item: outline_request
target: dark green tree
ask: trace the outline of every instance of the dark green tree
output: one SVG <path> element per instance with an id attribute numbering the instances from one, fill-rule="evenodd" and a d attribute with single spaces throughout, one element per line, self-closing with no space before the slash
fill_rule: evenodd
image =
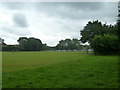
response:
<path id="1" fill-rule="evenodd" d="M 83 28 L 84 29 L 80 31 L 81 35 L 82 36 L 80 40 L 84 43 L 87 42 L 91 45 L 95 52 L 96 53 L 103 54 L 107 54 L 108 52 L 108 54 L 117 52 L 118 51 L 117 49 L 119 48 L 118 43 L 118 35 L 119 37 L 118 30 L 118 24 L 112 25 L 103 24 L 97 20 L 98 21 L 88 22 L 88 24 Z"/>
<path id="2" fill-rule="evenodd" d="M 81 37 L 80 41 L 84 43 L 86 42 L 91 43 L 92 38 L 96 35 L 99 35 L 104 34 L 102 27 L 102 23 L 97 20 L 98 21 L 92 21 L 94 22 L 89 21 L 87 25 L 83 28 L 84 29 L 80 31 L 80 33 L 82 37 Z"/>
<path id="3" fill-rule="evenodd" d="M 77 39 L 71 39 L 73 40 L 70 39 L 67 39 L 59 41 L 59 43 L 56 47 L 56 49 L 61 50 L 77 50 L 81 49 L 80 41 Z"/>
<path id="4" fill-rule="evenodd" d="M 26 37 L 21 37 L 17 40 L 19 43 L 19 49 L 23 51 L 27 51 L 28 49 L 28 45 L 27 44 L 28 38 Z"/>
<path id="5" fill-rule="evenodd" d="M 7 45 L 4 41 L 4 39 L 0 38 L 0 45 Z"/>
<path id="6" fill-rule="evenodd" d="M 105 34 L 112 34 L 117 35 L 118 33 L 117 25 L 107 25 L 105 24 L 107 23 L 103 24 L 97 20 L 98 21 L 92 21 L 94 22 L 89 21 L 87 25 L 83 28 L 84 29 L 80 31 L 81 36 L 82 36 L 80 40 L 80 41 L 84 43 L 87 42 L 91 44 L 91 40 L 93 39 L 95 35 L 102 35 L 103 36 Z"/>
<path id="7" fill-rule="evenodd" d="M 91 46 L 94 50 L 95 54 L 104 54 L 102 55 L 109 54 L 114 54 L 118 53 L 118 37 L 114 35 L 106 34 L 102 35 L 104 36 L 100 35 L 97 35 L 92 39 Z"/>
<path id="8" fill-rule="evenodd" d="M 18 39 L 20 50 L 25 51 L 38 51 L 42 50 L 42 44 L 41 40 L 31 37 L 29 38 L 25 37 L 21 37 Z"/>
<path id="9" fill-rule="evenodd" d="M 18 51 L 19 49 L 20 48 L 16 45 L 5 45 L 3 46 L 2 47 L 2 51 Z"/>

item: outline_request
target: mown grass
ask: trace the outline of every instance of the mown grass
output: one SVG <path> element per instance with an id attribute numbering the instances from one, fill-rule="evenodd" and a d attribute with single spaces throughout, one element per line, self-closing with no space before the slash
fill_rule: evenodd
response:
<path id="1" fill-rule="evenodd" d="M 6 52 L 7 53 L 3 53 L 3 88 L 117 88 L 118 86 L 118 57 L 116 56 L 96 56 L 87 54 L 83 54 L 80 52 L 18 52 L 13 54 L 9 52 L 10 53 Z M 15 65 L 13 70 L 13 66 L 12 66 L 8 64 L 12 64 Z M 26 68 L 26 64 L 28 65 Z M 19 57 L 22 56 L 21 58 Z M 34 60 L 34 64 L 33 62 Z"/>
<path id="2" fill-rule="evenodd" d="M 3 66 L 2 70 L 3 68 L 3 72 L 9 72 L 21 70 L 28 69 L 33 69 L 39 67 L 47 66 L 53 64 L 51 65 L 67 61 L 73 61 L 84 58 L 86 56 L 82 55 L 79 55 L 83 52 L 74 52 L 68 51 L 70 52 L 57 52 L 47 51 L 49 52 L 43 51 L 45 52 L 14 52 L 16 53 L 8 52 L 3 52 L 2 57 L 3 55 L 3 61 L 2 66 Z"/>
<path id="3" fill-rule="evenodd" d="M 2 87 L 2 52 L 0 52 L 0 90 Z"/>

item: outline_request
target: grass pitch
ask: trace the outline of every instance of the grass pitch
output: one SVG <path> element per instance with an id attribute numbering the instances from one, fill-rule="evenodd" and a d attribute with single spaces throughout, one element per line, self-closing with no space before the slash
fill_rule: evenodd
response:
<path id="1" fill-rule="evenodd" d="M 3 52 L 3 59 L 2 63 L 3 69 L 3 88 L 117 88 L 118 86 L 118 57 L 116 56 L 96 56 L 89 54 L 83 54 L 82 52 L 76 51 L 54 52 L 56 51 L 48 51 L 44 52 L 14 52 L 16 53 L 8 52 Z"/>

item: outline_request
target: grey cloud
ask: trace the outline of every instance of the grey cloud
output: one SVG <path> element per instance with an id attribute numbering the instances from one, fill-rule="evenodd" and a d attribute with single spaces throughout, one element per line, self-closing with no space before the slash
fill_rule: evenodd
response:
<path id="1" fill-rule="evenodd" d="M 24 8 L 24 6 L 28 3 L 22 2 L 3 2 L 2 5 L 3 6 L 7 8 L 8 9 L 15 10 L 19 10 L 23 8 Z"/>
<path id="2" fill-rule="evenodd" d="M 25 28 L 23 27 L 28 27 L 28 22 L 27 24 L 26 16 L 24 14 L 20 13 L 17 13 L 13 15 L 13 20 L 14 22 L 17 26 L 21 27 Z"/>
<path id="3" fill-rule="evenodd" d="M 42 5 L 42 8 L 47 9 L 49 9 L 55 7 L 62 7 L 60 6 L 70 7 L 78 9 L 81 8 L 82 9 L 86 9 L 97 10 L 101 8 L 103 6 L 101 5 L 105 3 L 102 2 L 5 2 L 1 4 L 4 4 L 2 5 L 8 8 L 9 9 L 13 9 L 13 10 L 25 8 L 23 7 L 27 6 L 31 7 L 32 5 L 33 7 L 37 7 L 37 9 L 40 9 Z"/>
<path id="4" fill-rule="evenodd" d="M 41 2 L 39 3 L 34 3 L 37 9 L 39 8 L 40 10 L 40 8 L 45 9 L 53 9 L 54 7 L 54 10 L 56 6 L 56 8 L 63 7 L 70 7 L 76 9 L 81 9 L 85 10 L 86 9 L 93 10 L 97 10 L 101 8 L 104 3 L 105 2 L 54 2 L 50 3 L 52 2 L 46 2 L 48 3 L 44 2 L 46 3 Z"/>
<path id="5" fill-rule="evenodd" d="M 100 18 L 100 19 L 104 17 L 115 17 L 115 13 L 116 14 L 114 10 L 118 7 L 116 7 L 117 3 L 118 2 L 114 3 L 116 2 L 107 2 L 107 6 L 109 7 L 104 7 L 106 6 L 106 2 L 66 2 L 68 3 L 63 2 L 57 3 L 59 2 L 52 2 L 47 3 L 33 3 L 36 5 L 34 5 L 37 11 L 40 11 L 40 13 L 45 13 L 52 17 L 58 17 L 66 19 L 91 19 L 97 17 L 95 18 Z"/>
<path id="6" fill-rule="evenodd" d="M 11 34 L 20 36 L 31 35 L 31 33 L 28 29 L 24 28 L 25 29 L 21 28 L 14 27 L 10 26 L 12 27 L 3 27 L 0 29 L 4 31 L 3 32 Z"/>
<path id="7" fill-rule="evenodd" d="M 35 10 L 39 13 L 44 13 L 48 15 L 48 16 L 61 18 L 68 19 L 66 18 L 71 19 L 89 19 L 93 18 L 97 17 L 95 18 L 100 18 L 101 20 L 101 17 L 115 17 L 115 14 L 117 14 L 113 12 L 117 11 L 114 9 L 117 8 L 117 2 L 8 2 L 3 4 L 8 8 L 13 10 L 16 9 L 28 9 L 32 8 L 37 9 Z M 104 6 L 108 5 L 107 6 L 107 7 Z"/>
<path id="8" fill-rule="evenodd" d="M 93 10 L 97 10 L 101 9 L 101 8 L 104 3 L 100 2 L 72 2 L 74 3 L 68 2 L 70 3 L 66 3 L 64 4 L 70 7 L 81 9 L 86 9 Z"/>

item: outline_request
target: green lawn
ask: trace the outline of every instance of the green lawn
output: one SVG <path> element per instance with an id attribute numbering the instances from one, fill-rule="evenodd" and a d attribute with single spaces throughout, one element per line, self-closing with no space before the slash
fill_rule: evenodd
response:
<path id="1" fill-rule="evenodd" d="M 82 54 L 84 53 L 78 51 L 72 52 L 73 51 L 65 52 L 45 51 L 47 52 L 14 52 L 16 53 L 8 52 L 3 52 L 3 59 L 2 63 L 3 69 L 3 88 L 117 88 L 118 86 L 118 61 L 118 57 L 116 56 L 95 56 L 91 54 Z"/>
<path id="2" fill-rule="evenodd" d="M 0 52 L 0 90 L 2 87 L 2 52 Z"/>

